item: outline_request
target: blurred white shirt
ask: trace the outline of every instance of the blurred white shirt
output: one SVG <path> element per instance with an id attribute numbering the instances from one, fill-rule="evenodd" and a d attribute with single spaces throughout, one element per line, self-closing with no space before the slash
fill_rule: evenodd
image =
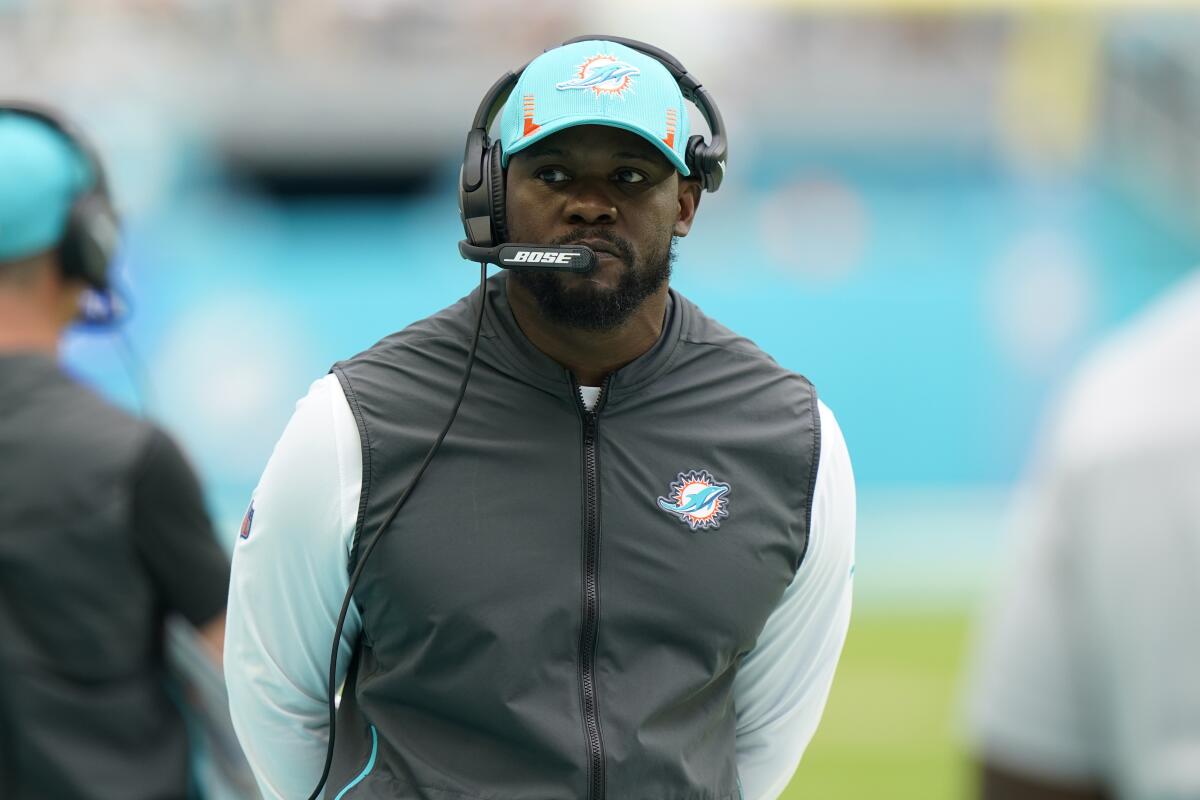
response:
<path id="1" fill-rule="evenodd" d="M 1122 798 L 1165 800 L 1200 797 L 1200 274 L 1195 274 L 1099 350 L 1071 384 L 1049 426 L 1038 461 L 1014 510 L 1012 559 L 985 624 L 969 699 L 969 722 L 976 751 L 988 761 L 1011 772 L 1052 783 L 1098 784 Z"/>

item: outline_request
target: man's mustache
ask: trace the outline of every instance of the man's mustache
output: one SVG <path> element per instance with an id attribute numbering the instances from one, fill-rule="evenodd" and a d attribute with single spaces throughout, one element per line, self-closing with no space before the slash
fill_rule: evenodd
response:
<path id="1" fill-rule="evenodd" d="M 558 237 L 547 244 L 552 246 L 577 245 L 587 240 L 603 240 L 623 262 L 630 266 L 634 264 L 634 249 L 629 241 L 605 229 L 577 229 L 571 233 Z"/>

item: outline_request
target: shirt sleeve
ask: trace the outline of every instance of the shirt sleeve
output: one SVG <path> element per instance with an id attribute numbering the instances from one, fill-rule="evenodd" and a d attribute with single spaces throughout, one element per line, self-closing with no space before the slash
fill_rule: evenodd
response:
<path id="1" fill-rule="evenodd" d="M 336 376 L 328 375 L 313 384 L 307 396 L 300 401 L 272 455 L 252 499 L 234 553 L 226 632 L 224 666 L 235 730 L 265 799 L 308 797 L 319 778 L 328 740 L 327 682 L 333 634 L 349 581 L 347 566 L 356 524 L 362 478 L 360 439 L 353 416 Z M 361 624 L 356 606 L 351 604 L 341 637 L 336 684 L 342 683 Z"/>
<path id="2" fill-rule="evenodd" d="M 216 617 L 225 607 L 229 576 L 229 562 L 216 537 L 204 504 L 202 489 L 196 476 L 179 447 L 170 436 L 155 426 L 151 432 L 134 486 L 132 505 L 133 535 L 136 549 L 140 553 L 167 608 L 180 614 L 198 628 Z"/>
<path id="3" fill-rule="evenodd" d="M 1110 463 L 1056 466 L 1028 488 L 1014 520 L 1020 541 L 985 625 L 969 701 L 969 723 L 975 749 L 984 760 L 1018 774 L 1055 783 L 1102 784 L 1119 796 L 1180 800 L 1200 796 L 1200 699 L 1195 676 L 1200 673 L 1200 581 L 1200 499 L 1194 489 L 1200 480 L 1200 461 L 1193 452 L 1173 456 L 1168 451 L 1123 455 Z"/>
<path id="4" fill-rule="evenodd" d="M 847 632 L 850 618 L 856 517 L 854 479 L 844 438 L 832 412 L 820 402 L 821 444 L 807 556 L 765 625 L 754 649 L 745 657 L 734 684 L 737 764 L 744 800 L 774 800 L 784 791 L 817 727 L 831 687 L 835 669 Z"/>
<path id="5" fill-rule="evenodd" d="M 1073 679 L 1081 629 L 1075 605 L 1066 544 L 1071 521 L 1060 474 L 1047 470 L 1022 490 L 1012 513 L 1017 540 L 1006 565 L 996 594 L 985 614 L 981 645 L 975 657 L 969 707 L 971 734 L 988 759 L 1008 769 L 1016 765 L 1020 774 L 1052 779 L 1057 783 L 1085 783 L 1093 779 L 1093 735 L 1085 714 L 1084 687 Z"/>

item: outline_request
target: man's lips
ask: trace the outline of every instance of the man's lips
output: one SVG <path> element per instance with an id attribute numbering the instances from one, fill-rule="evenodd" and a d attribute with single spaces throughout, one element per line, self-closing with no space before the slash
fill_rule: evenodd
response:
<path id="1" fill-rule="evenodd" d="M 611 244 L 604 240 L 590 239 L 573 242 L 573 244 L 585 246 L 593 250 L 598 254 L 606 254 L 618 259 L 622 258 L 621 254 L 615 250 Z"/>

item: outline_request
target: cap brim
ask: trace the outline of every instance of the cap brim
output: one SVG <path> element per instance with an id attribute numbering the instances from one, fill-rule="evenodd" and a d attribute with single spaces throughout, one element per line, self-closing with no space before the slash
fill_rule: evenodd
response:
<path id="1" fill-rule="evenodd" d="M 642 137 L 652 143 L 683 176 L 690 176 L 690 171 L 681 155 L 652 132 L 644 128 L 608 117 L 589 115 L 563 116 L 541 125 L 537 131 L 518 140 L 517 144 L 503 151 L 502 156 L 502 165 L 506 167 L 510 156 L 545 138 L 566 128 L 584 125 L 599 125 L 627 130 Z"/>

